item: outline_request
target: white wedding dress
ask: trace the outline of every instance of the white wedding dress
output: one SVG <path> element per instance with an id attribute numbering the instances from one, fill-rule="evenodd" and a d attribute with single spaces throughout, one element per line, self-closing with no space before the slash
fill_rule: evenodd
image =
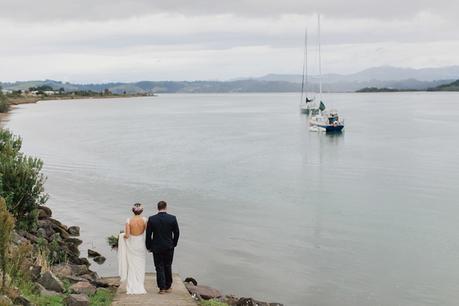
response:
<path id="1" fill-rule="evenodd" d="M 145 230 L 143 234 L 136 236 L 130 235 L 128 239 L 124 239 L 124 233 L 119 234 L 118 253 L 119 275 L 122 283 L 126 283 L 126 288 L 127 294 L 145 294 L 146 292 L 144 287 L 146 254 L 145 239 Z M 147 219 L 144 217 L 145 224 Z M 129 224 L 129 218 L 126 223 Z"/>

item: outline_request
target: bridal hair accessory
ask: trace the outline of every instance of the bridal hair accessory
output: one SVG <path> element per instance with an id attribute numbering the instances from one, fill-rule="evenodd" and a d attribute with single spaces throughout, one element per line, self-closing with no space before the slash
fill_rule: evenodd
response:
<path id="1" fill-rule="evenodd" d="M 139 214 L 143 212 L 143 207 L 141 203 L 135 203 L 132 209 L 132 210 L 135 214 Z"/>

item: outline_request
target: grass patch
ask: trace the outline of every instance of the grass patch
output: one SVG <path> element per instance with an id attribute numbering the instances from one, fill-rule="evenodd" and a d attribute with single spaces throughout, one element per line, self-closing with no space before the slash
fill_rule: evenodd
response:
<path id="1" fill-rule="evenodd" d="M 34 284 L 31 282 L 25 282 L 21 284 L 20 289 L 21 293 L 31 302 L 34 304 L 42 306 L 62 306 L 63 304 L 64 297 L 60 296 L 42 296 L 35 292 L 34 291 Z"/>
<path id="2" fill-rule="evenodd" d="M 209 300 L 204 300 L 199 302 L 199 305 L 202 306 L 229 306 L 229 305 L 225 303 L 215 299 L 211 299 Z"/>
<path id="3" fill-rule="evenodd" d="M 109 306 L 114 298 L 115 292 L 111 290 L 102 288 L 99 288 L 96 292 L 95 294 L 90 297 L 90 305 L 97 306 Z"/>

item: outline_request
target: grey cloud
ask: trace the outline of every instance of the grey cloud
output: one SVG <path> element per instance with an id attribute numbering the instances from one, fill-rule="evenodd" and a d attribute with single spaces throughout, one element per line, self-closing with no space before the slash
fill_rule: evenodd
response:
<path id="1" fill-rule="evenodd" d="M 0 0 L 0 16 L 4 18 L 25 21 L 25 22 L 59 20 L 102 20 L 123 18 L 163 13 L 194 15 L 231 14 L 242 16 L 275 17 L 285 14 L 300 14 L 309 15 L 319 12 L 325 15 L 345 17 L 362 17 L 391 19 L 396 18 L 408 18 L 420 12 L 427 11 L 453 19 L 459 9 L 459 1 L 439 0 L 435 1 L 427 0 L 379 0 L 375 1 L 361 0 L 307 0 L 225 0 L 221 1 L 209 0 L 80 0 Z"/>

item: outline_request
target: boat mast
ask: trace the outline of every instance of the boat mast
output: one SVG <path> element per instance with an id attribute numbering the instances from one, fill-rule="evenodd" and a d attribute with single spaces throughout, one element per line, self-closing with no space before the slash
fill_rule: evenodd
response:
<path id="1" fill-rule="evenodd" d="M 323 101 L 322 100 L 322 78 L 321 59 L 321 37 L 320 18 L 320 14 L 318 14 L 318 58 L 319 64 L 318 62 L 319 70 L 319 102 Z"/>
<path id="2" fill-rule="evenodd" d="M 304 97 L 305 79 L 305 73 L 306 75 L 306 84 L 307 82 L 307 28 L 305 28 L 305 32 L 304 49 L 303 54 L 304 52 L 303 65 L 302 78 L 301 97 L 301 105 L 304 101 L 303 99 Z M 306 97 L 307 99 L 307 94 Z"/>

